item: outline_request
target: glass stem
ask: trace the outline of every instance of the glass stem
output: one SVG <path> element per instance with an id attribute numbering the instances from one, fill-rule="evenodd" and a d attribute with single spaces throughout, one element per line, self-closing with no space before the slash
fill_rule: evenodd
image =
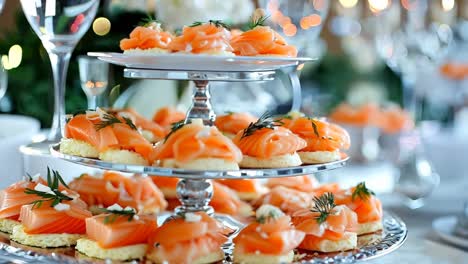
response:
<path id="1" fill-rule="evenodd" d="M 298 73 L 296 69 L 293 70 L 288 73 L 291 84 L 293 96 L 292 94 L 292 102 L 291 111 L 296 112 L 300 112 L 302 101 L 302 95 L 300 81 L 298 75 Z"/>
<path id="2" fill-rule="evenodd" d="M 68 67 L 71 55 L 71 51 L 69 52 L 57 52 L 49 51 L 49 57 L 51 62 L 53 74 L 54 84 L 54 109 L 53 120 L 51 128 L 47 139 L 50 141 L 57 142 L 61 139 L 62 135 L 62 131 L 64 127 L 65 123 L 65 99 L 66 79 Z"/>
<path id="3" fill-rule="evenodd" d="M 98 96 L 92 95 L 87 95 L 88 107 L 88 109 L 96 109 L 96 108 L 98 105 Z"/>
<path id="4" fill-rule="evenodd" d="M 416 121 L 420 118 L 420 111 L 421 105 L 419 105 L 419 101 L 417 99 L 415 89 L 415 84 L 416 82 L 414 77 L 403 73 L 402 77 L 403 93 L 402 92 L 403 98 L 403 106 L 405 110 L 409 112 L 413 119 Z"/>

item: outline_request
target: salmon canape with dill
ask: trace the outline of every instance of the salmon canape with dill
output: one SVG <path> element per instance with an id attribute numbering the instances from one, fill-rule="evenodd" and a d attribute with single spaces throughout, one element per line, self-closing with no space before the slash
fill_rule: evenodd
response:
<path id="1" fill-rule="evenodd" d="M 382 219 L 383 213 L 382 205 L 379 199 L 375 196 L 374 192 L 367 188 L 365 182 L 362 182 L 351 188 L 335 194 L 335 200 L 337 204 L 342 204 L 347 206 L 357 214 L 358 224 L 358 229 L 357 231 L 358 235 L 368 234 L 376 232 L 383 229 Z"/>
<path id="2" fill-rule="evenodd" d="M 62 139 L 60 145 L 60 153 L 91 158 L 98 158 L 104 161 L 136 165 L 149 165 L 148 159 L 153 150 L 152 144 L 142 136 L 135 125 L 132 120 L 126 117 L 119 117 L 102 109 L 98 108 L 94 111 L 88 111 L 84 114 L 78 114 L 72 117 L 65 126 L 65 138 Z"/>
<path id="3" fill-rule="evenodd" d="M 171 131 L 162 142 L 157 143 L 152 157 L 155 161 L 154 166 L 200 170 L 239 170 L 239 164 L 242 158 L 242 153 L 234 143 L 220 132 L 216 127 L 204 125 L 202 119 L 193 119 L 186 124 L 183 122 L 175 123 Z"/>
<path id="4" fill-rule="evenodd" d="M 130 34 L 129 38 L 122 39 L 120 42 L 120 47 L 124 52 L 124 54 L 146 55 L 170 53 L 169 45 L 175 36 L 165 31 L 161 28 L 161 24 L 154 20 L 150 19 L 141 25 L 136 27 Z"/>
<path id="5" fill-rule="evenodd" d="M 70 190 L 57 171 L 49 171 L 47 179 L 47 185 L 38 182 L 33 189 L 27 188 L 24 193 L 40 198 L 30 204 L 22 205 L 19 218 L 21 225 L 15 226 L 11 236 L 11 240 L 29 246 L 45 248 L 67 247 L 75 245 L 77 240 L 85 235 L 85 219 L 93 215 L 88 211 L 86 203 L 80 199 L 78 194 Z"/>
<path id="6" fill-rule="evenodd" d="M 87 256 L 100 259 L 120 260 L 123 261 L 128 260 L 141 259 L 145 256 L 147 249 L 148 238 L 157 229 L 157 224 L 155 216 L 145 215 L 140 215 L 136 214 L 136 210 L 130 207 L 123 208 L 115 203 L 106 209 L 103 214 L 97 215 L 86 219 L 86 232 L 87 238 L 81 238 L 77 240 L 76 250 L 81 253 Z"/>
<path id="7" fill-rule="evenodd" d="M 248 113 L 241 113 L 229 112 L 225 114 L 217 116 L 214 124 L 223 134 L 232 139 L 240 131 L 248 127 L 250 123 L 253 123 L 259 119 Z"/>
<path id="8" fill-rule="evenodd" d="M 357 248 L 357 215 L 350 209 L 343 205 L 336 206 L 333 193 L 326 193 L 321 196 L 314 198 L 314 206 L 309 208 L 296 211 L 292 216 L 292 221 L 297 229 L 303 231 L 306 235 L 299 248 L 311 251 L 326 252 L 335 252 L 351 250 Z"/>
<path id="9" fill-rule="evenodd" d="M 149 241 L 149 250 L 147 255 L 147 259 L 155 263 L 161 264 L 163 263 L 192 264 L 216 263 L 224 259 L 224 253 L 221 247 L 228 240 L 227 235 L 232 233 L 232 230 L 223 226 L 222 223 L 203 212 L 196 212 L 194 213 L 188 212 L 181 217 L 168 220 L 151 235 Z"/>
<path id="10" fill-rule="evenodd" d="M 250 168 L 275 168 L 299 166 L 302 162 L 297 152 L 307 146 L 307 142 L 288 129 L 283 127 L 281 121 L 272 117 L 270 114 L 266 113 L 256 121 L 243 130 L 238 132 L 233 141 L 239 148 L 243 154 L 242 162 L 240 163 L 241 167 Z"/>
<path id="11" fill-rule="evenodd" d="M 303 232 L 294 228 L 291 222 L 291 218 L 283 213 L 279 208 L 269 205 L 264 205 L 256 211 L 256 221 L 245 227 L 233 240 L 235 245 L 233 253 L 234 263 L 256 264 L 265 263 L 275 264 L 276 263 L 291 263 L 294 258 L 294 254 L 293 250 L 299 246 L 305 235 Z"/>
<path id="12" fill-rule="evenodd" d="M 341 151 L 349 149 L 350 145 L 350 137 L 347 131 L 339 126 L 331 123 L 314 118 L 304 116 L 300 113 L 295 114 L 293 113 L 280 120 L 283 122 L 283 126 L 289 129 L 307 142 L 307 146 L 298 152 L 303 163 L 308 164 L 315 164 L 326 163 L 341 160 L 343 155 Z"/>

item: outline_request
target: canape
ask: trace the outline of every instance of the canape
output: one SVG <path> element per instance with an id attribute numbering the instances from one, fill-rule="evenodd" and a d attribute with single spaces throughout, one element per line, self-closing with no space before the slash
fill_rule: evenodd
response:
<path id="1" fill-rule="evenodd" d="M 93 215 L 86 209 L 87 205 L 74 193 L 70 189 L 60 190 L 58 186 L 63 185 L 67 187 L 58 173 L 54 171 L 53 175 L 49 175 L 47 182 L 47 186 L 38 182 L 33 189 L 27 188 L 24 192 L 35 197 L 39 196 L 41 197 L 30 204 L 22 205 L 19 218 L 21 225 L 14 226 L 11 238 L 11 240 L 25 245 L 44 248 L 48 248 L 65 247 L 75 245 L 77 240 L 85 234 L 85 219 Z"/>
<path id="2" fill-rule="evenodd" d="M 271 28 L 264 25 L 266 18 L 264 17 L 253 20 L 250 26 L 250 30 L 243 32 L 240 34 L 233 37 L 231 41 L 232 46 L 236 55 L 245 56 L 275 56 L 296 57 L 298 52 L 296 47 L 287 44 L 284 38 Z"/>
<path id="3" fill-rule="evenodd" d="M 375 196 L 373 192 L 366 187 L 365 182 L 361 182 L 356 186 L 344 191 L 340 192 L 335 195 L 337 204 L 342 204 L 347 206 L 357 214 L 358 225 L 358 229 L 357 231 L 358 235 L 368 234 L 376 232 L 383 229 L 382 220 L 383 212 L 381 203 L 379 199 Z"/>
<path id="4" fill-rule="evenodd" d="M 286 215 L 279 209 L 270 205 L 264 205 L 256 211 L 256 221 L 250 224 L 246 227 L 235 237 L 233 241 L 235 245 L 233 253 L 233 258 L 235 263 L 255 264 L 266 263 L 274 264 L 277 263 L 292 263 L 294 256 L 294 250 L 301 242 L 304 238 L 305 234 L 292 226 L 290 217 Z"/>
<path id="5" fill-rule="evenodd" d="M 248 127 L 250 124 L 255 122 L 258 119 L 252 115 L 248 113 L 235 113 L 231 112 L 224 115 L 217 116 L 214 124 L 223 134 L 232 139 L 233 139 L 238 132 Z"/>
<path id="6" fill-rule="evenodd" d="M 270 188 L 274 188 L 278 186 L 281 186 L 297 190 L 302 192 L 306 192 L 310 193 L 316 188 L 320 185 L 317 179 L 312 175 L 305 175 L 303 176 L 290 177 L 278 178 L 272 178 L 267 181 L 265 185 Z"/>
<path id="7" fill-rule="evenodd" d="M 232 216 L 244 218 L 252 215 L 253 211 L 251 206 L 245 202 L 242 201 L 233 190 L 224 185 L 217 182 L 213 182 L 213 196 L 210 202 L 210 204 L 217 213 L 222 213 L 232 215 Z"/>
<path id="8" fill-rule="evenodd" d="M 122 118 L 126 117 L 130 119 L 135 125 L 138 129 L 143 137 L 149 141 L 155 143 L 161 140 L 165 137 L 166 133 L 165 129 L 161 126 L 144 117 L 135 111 L 134 109 L 128 108 L 129 109 L 118 110 L 117 115 Z"/>
<path id="9" fill-rule="evenodd" d="M 306 141 L 294 134 L 287 128 L 281 127 L 282 123 L 267 114 L 263 114 L 255 123 L 251 123 L 246 129 L 239 131 L 233 141 L 241 150 L 243 154 L 242 162 L 240 163 L 241 167 L 252 168 L 276 168 L 298 166 L 303 164 L 297 152 L 307 146 Z"/>
<path id="10" fill-rule="evenodd" d="M 257 179 L 224 179 L 222 180 L 216 180 L 220 183 L 226 186 L 235 191 L 240 199 L 246 201 L 251 201 L 257 199 L 269 190 Z"/>
<path id="11" fill-rule="evenodd" d="M 226 137 L 215 127 L 205 126 L 201 119 L 192 119 L 188 125 L 181 122 L 174 125 L 172 131 L 167 135 L 165 140 L 157 144 L 153 153 L 154 165 L 157 166 L 198 170 L 239 170 L 238 164 L 242 158 L 242 153 L 238 148 L 230 139 Z"/>
<path id="12" fill-rule="evenodd" d="M 306 208 L 310 208 L 312 205 L 312 194 L 292 189 L 282 186 L 278 186 L 273 188 L 267 193 L 252 202 L 253 208 L 258 208 L 263 205 L 267 204 L 275 206 L 281 209 L 285 213 L 290 215 L 294 213 L 295 211 Z"/>
<path id="13" fill-rule="evenodd" d="M 173 38 L 172 34 L 167 32 L 163 31 L 160 24 L 154 21 L 150 21 L 145 24 L 141 26 L 137 26 L 130 34 L 130 38 L 125 38 L 120 41 L 120 47 L 124 52 L 126 54 L 136 54 L 140 55 L 149 54 L 154 54 L 169 53 L 168 45 L 169 45 Z"/>
<path id="14" fill-rule="evenodd" d="M 29 176 L 25 177 L 25 179 L 11 185 L 5 189 L 0 192 L 0 231 L 9 234 L 11 234 L 15 226 L 20 225 L 19 218 L 22 205 L 23 206 L 31 203 L 41 198 L 40 196 L 32 194 L 26 194 L 25 191 L 27 189 L 33 189 L 39 182 L 43 185 L 47 183 L 38 175 L 33 176 L 35 177 Z"/>
<path id="15" fill-rule="evenodd" d="M 346 103 L 342 103 L 333 110 L 329 117 L 330 120 L 337 123 L 355 126 L 363 126 L 376 125 L 379 119 L 380 111 L 378 105 L 371 103 L 366 104 L 359 106 L 353 106 Z"/>
<path id="16" fill-rule="evenodd" d="M 307 146 L 298 152 L 303 163 L 310 164 L 317 164 L 330 162 L 340 160 L 342 156 L 341 150 L 347 150 L 350 146 L 350 138 L 348 132 L 337 125 L 321 120 L 303 116 L 289 115 L 287 117 L 281 120 L 286 128 L 290 129 L 294 133 L 298 135 L 307 142 Z"/>
<path id="17" fill-rule="evenodd" d="M 233 231 L 226 228 L 218 221 L 203 212 L 197 212 L 195 213 L 187 213 L 181 218 L 177 218 L 167 221 L 152 234 L 149 239 L 149 250 L 147 256 L 148 259 L 156 263 L 177 263 L 179 264 L 192 263 L 202 264 L 207 263 L 215 263 L 224 259 L 224 253 L 220 247 L 227 241 L 227 235 Z"/>
<path id="18" fill-rule="evenodd" d="M 156 218 L 154 216 L 142 215 L 137 215 L 135 210 L 129 207 L 123 208 L 116 204 L 107 208 L 103 214 L 92 217 L 86 219 L 86 232 L 87 238 L 81 238 L 77 240 L 76 250 L 81 253 L 87 256 L 101 259 L 120 260 L 126 260 L 141 259 L 146 255 L 148 238 L 157 228 Z"/>
<path id="19" fill-rule="evenodd" d="M 80 194 L 80 198 L 86 202 L 92 212 L 99 212 L 103 208 L 110 206 L 114 204 L 118 204 L 123 207 L 129 206 L 136 209 L 139 214 L 156 214 L 166 209 L 167 203 L 162 193 L 149 177 L 135 176 L 125 176 L 116 172 L 106 171 L 101 175 L 92 176 L 85 174 L 75 179 L 69 184 L 70 188 Z"/>
<path id="20" fill-rule="evenodd" d="M 177 192 L 176 190 L 179 179 L 177 178 L 171 177 L 155 176 L 151 176 L 151 178 L 153 182 L 161 191 L 164 195 L 165 198 L 168 199 L 177 198 Z"/>
<path id="21" fill-rule="evenodd" d="M 312 251 L 327 252 L 334 252 L 351 250 L 357 248 L 357 235 L 355 231 L 357 230 L 357 215 L 350 209 L 343 205 L 335 205 L 333 193 L 326 193 L 321 196 L 314 198 L 314 204 L 313 208 L 303 209 L 295 212 L 292 217 L 292 221 L 297 229 L 303 231 L 306 235 L 299 248 Z"/>
<path id="22" fill-rule="evenodd" d="M 174 52 L 192 54 L 219 55 L 228 56 L 234 56 L 233 50 L 230 44 L 231 34 L 227 27 L 223 22 L 216 20 L 211 20 L 206 23 L 197 22 L 192 25 L 184 27 L 181 35 L 174 38 L 171 42 L 168 47 Z"/>
<path id="23" fill-rule="evenodd" d="M 148 159 L 153 149 L 152 144 L 142 136 L 131 119 L 124 117 L 118 117 L 99 108 L 94 111 L 87 111 L 86 114 L 79 114 L 72 117 L 67 123 L 65 127 L 65 138 L 61 140 L 60 147 L 60 152 L 66 154 L 79 156 L 83 157 L 98 158 L 105 161 L 120 163 L 140 165 L 148 165 Z"/>

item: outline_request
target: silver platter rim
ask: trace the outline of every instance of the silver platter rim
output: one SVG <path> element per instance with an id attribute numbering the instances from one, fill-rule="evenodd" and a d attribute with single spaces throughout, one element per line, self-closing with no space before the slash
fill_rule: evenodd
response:
<path id="1" fill-rule="evenodd" d="M 297 264 L 327 264 L 334 263 L 349 264 L 379 258 L 388 254 L 396 250 L 402 246 L 407 239 L 408 231 L 405 223 L 398 216 L 391 212 L 384 211 L 383 222 L 383 236 L 381 240 L 375 243 L 367 245 L 360 249 L 354 252 L 345 252 L 332 256 L 321 258 L 317 257 L 310 260 L 300 260 L 293 263 Z M 81 259 L 81 260 L 65 255 L 55 253 L 49 254 L 42 254 L 37 252 L 16 247 L 0 241 L 0 260 L 24 263 L 33 263 L 52 264 L 61 263 L 65 264 L 92 263 L 123 263 L 118 261 L 114 262 L 106 260 L 96 260 L 96 262 Z M 233 264 L 229 261 L 231 254 L 231 249 L 226 249 L 226 260 L 222 263 Z M 135 264 L 140 262 L 131 262 Z"/>
<path id="2" fill-rule="evenodd" d="M 50 152 L 52 156 L 78 164 L 105 170 L 110 170 L 131 173 L 162 176 L 189 179 L 250 179 L 273 178 L 298 176 L 322 172 L 339 168 L 344 166 L 349 158 L 348 157 L 341 160 L 328 163 L 284 168 L 270 169 L 241 169 L 237 171 L 207 171 L 157 167 L 137 165 L 132 165 L 108 162 L 90 158 L 86 158 L 64 154 L 59 151 L 60 143 L 58 143 L 50 146 Z"/>

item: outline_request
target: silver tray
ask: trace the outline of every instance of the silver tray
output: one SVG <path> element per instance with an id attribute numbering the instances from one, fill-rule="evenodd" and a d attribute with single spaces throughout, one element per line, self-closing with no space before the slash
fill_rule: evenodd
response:
<path id="1" fill-rule="evenodd" d="M 362 244 L 359 249 L 347 252 L 322 254 L 313 254 L 302 252 L 296 252 L 296 255 L 300 255 L 304 257 L 293 263 L 310 264 L 352 263 L 381 257 L 399 248 L 405 241 L 407 237 L 407 228 L 404 222 L 397 216 L 389 212 L 384 212 L 383 223 L 383 231 L 370 236 L 362 237 L 359 240 L 364 241 L 370 238 L 370 242 Z M 39 253 L 40 249 L 36 249 L 29 247 L 24 247 L 10 244 L 7 238 L 0 244 L 0 262 L 13 263 L 29 263 L 50 264 L 61 263 L 65 264 L 88 263 L 122 263 L 105 260 L 94 260 L 81 256 L 77 256 L 72 248 L 67 254 L 55 252 L 51 250 L 47 253 Z M 228 264 L 232 263 L 231 258 L 231 248 L 226 248 L 226 258 L 222 263 Z M 133 261 L 130 263 L 145 263 L 145 261 Z"/>
<path id="2" fill-rule="evenodd" d="M 339 168 L 345 165 L 348 158 L 333 162 L 321 164 L 309 165 L 305 165 L 294 167 L 267 169 L 242 169 L 234 171 L 209 171 L 191 170 L 159 167 L 113 163 L 90 158 L 86 158 L 64 154 L 59 151 L 59 144 L 52 145 L 50 151 L 52 156 L 56 157 L 78 164 L 106 170 L 113 170 L 123 172 L 173 177 L 188 179 L 237 179 L 241 178 L 245 179 L 260 178 L 271 178 L 297 176 L 311 174 Z"/>

